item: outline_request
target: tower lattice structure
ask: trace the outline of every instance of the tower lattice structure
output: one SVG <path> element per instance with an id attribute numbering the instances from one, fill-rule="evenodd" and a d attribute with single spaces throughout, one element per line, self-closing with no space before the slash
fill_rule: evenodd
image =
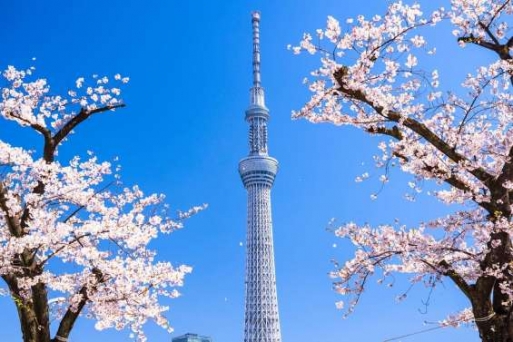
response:
<path id="1" fill-rule="evenodd" d="M 239 172 L 248 195 L 247 210 L 247 222 L 245 294 L 245 319 L 244 342 L 281 342 L 281 335 L 278 308 L 273 240 L 271 206 L 271 190 L 278 168 L 278 161 L 268 155 L 267 136 L 267 125 L 269 118 L 269 111 L 265 105 L 264 90 L 261 86 L 260 63 L 260 35 L 259 30 L 260 16 L 259 12 L 252 12 L 253 40 L 253 85 L 250 91 L 250 104 L 245 114 L 245 118 L 249 125 L 249 155 L 239 162 Z"/>

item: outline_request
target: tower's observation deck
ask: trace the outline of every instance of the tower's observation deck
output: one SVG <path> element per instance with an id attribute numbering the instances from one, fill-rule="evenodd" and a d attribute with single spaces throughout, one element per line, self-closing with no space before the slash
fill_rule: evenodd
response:
<path id="1" fill-rule="evenodd" d="M 246 112 L 246 120 L 249 124 L 249 143 L 250 155 L 239 162 L 239 172 L 245 187 L 258 183 L 262 185 L 272 186 L 278 169 L 278 163 L 276 159 L 268 156 L 267 147 L 267 122 L 269 117 L 269 113 L 268 109 L 260 105 L 251 105 Z M 262 92 L 263 99 L 263 88 L 258 89 Z"/>
<path id="2" fill-rule="evenodd" d="M 260 16 L 258 12 L 254 12 L 252 16 L 253 34 L 253 86 L 250 91 L 250 104 L 246 112 L 245 118 L 249 125 L 249 155 L 239 162 L 239 172 L 248 195 L 247 239 L 246 248 L 245 328 L 244 335 L 244 342 L 281 342 L 281 336 L 278 309 L 273 243 L 271 204 L 271 190 L 278 168 L 278 161 L 268 155 L 267 137 L 267 125 L 269 118 L 269 111 L 265 105 L 264 90 L 261 86 L 259 36 L 259 26 Z"/>

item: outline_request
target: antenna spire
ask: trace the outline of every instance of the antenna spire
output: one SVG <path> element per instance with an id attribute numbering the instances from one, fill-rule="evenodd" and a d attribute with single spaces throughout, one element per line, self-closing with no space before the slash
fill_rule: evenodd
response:
<path id="1" fill-rule="evenodd" d="M 253 40 L 253 86 L 251 89 L 250 105 L 256 105 L 260 106 L 265 107 L 264 92 L 263 88 L 261 86 L 260 61 L 260 33 L 259 29 L 260 17 L 260 12 L 255 10 L 252 14 Z"/>
<path id="2" fill-rule="evenodd" d="M 252 14 L 253 38 L 253 87 L 260 87 L 261 80 L 260 69 L 260 35 L 259 28 L 260 16 L 260 12 L 254 11 Z"/>

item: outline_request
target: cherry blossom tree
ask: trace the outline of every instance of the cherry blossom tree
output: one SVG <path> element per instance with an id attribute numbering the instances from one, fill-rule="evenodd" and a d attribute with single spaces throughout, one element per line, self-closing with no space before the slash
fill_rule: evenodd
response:
<path id="1" fill-rule="evenodd" d="M 512 248 L 513 216 L 513 38 L 510 27 L 513 13 L 513 3 L 509 0 L 451 0 L 443 7 L 424 14 L 419 3 L 391 2 L 384 14 L 368 18 L 361 16 L 341 23 L 332 17 L 328 17 L 326 29 L 318 29 L 314 35 L 305 34 L 299 46 L 290 48 L 296 53 L 306 52 L 320 56 L 320 66 L 306 82 L 312 93 L 311 100 L 293 116 L 311 121 L 355 126 L 370 134 L 384 137 L 379 144 L 379 155 L 375 157 L 376 167 L 384 172 L 380 181 L 388 182 L 390 168 L 395 166 L 414 178 L 410 186 L 421 193 L 420 183 L 429 180 L 438 188 L 430 193 L 444 203 L 454 205 L 454 213 L 411 227 L 395 224 L 384 224 L 376 227 L 348 223 L 336 228 L 336 235 L 350 240 L 355 246 L 354 258 L 338 265 L 332 274 L 337 292 L 350 298 L 345 312 L 351 314 L 373 275 L 381 283 L 395 273 L 409 274 L 411 282 L 433 287 L 444 279 L 450 279 L 468 300 L 469 308 L 446 319 L 440 324 L 457 325 L 463 322 L 474 322 L 483 341 L 513 341 L 513 252 Z M 471 59 L 478 48 L 488 52 L 489 61 L 476 69 L 472 68 L 455 90 L 443 85 L 441 71 L 430 67 L 445 61 L 436 57 L 436 36 L 452 33 L 455 47 L 465 48 Z"/>
<path id="2" fill-rule="evenodd" d="M 96 329 L 131 329 L 131 336 L 139 340 L 146 340 L 142 327 L 149 320 L 171 331 L 164 313 L 168 308 L 160 302 L 163 297 L 178 297 L 177 287 L 182 286 L 184 277 L 192 268 L 185 266 L 173 267 L 169 262 L 156 261 L 156 252 L 148 248 L 148 244 L 161 233 L 169 233 L 181 227 L 184 220 L 204 207 L 195 207 L 186 212 L 180 212 L 173 218 L 168 217 L 162 195 L 145 195 L 137 186 L 122 188 L 116 169 L 108 162 L 101 162 L 91 152 L 66 160 L 59 160 L 57 150 L 83 122 L 98 114 L 118 109 L 124 106 L 120 99 L 120 87 L 129 80 L 116 74 L 113 80 L 95 75 L 88 86 L 83 77 L 78 79 L 74 88 L 66 96 L 52 95 L 46 80 L 33 77 L 33 68 L 20 71 L 10 65 L 3 73 L 4 85 L 1 89 L 0 116 L 42 136 L 40 148 L 12 146 L 0 138 L 0 273 L 5 285 L 0 292 L 14 302 L 18 315 L 24 342 L 66 342 L 77 319 L 81 316 L 96 320 Z"/>

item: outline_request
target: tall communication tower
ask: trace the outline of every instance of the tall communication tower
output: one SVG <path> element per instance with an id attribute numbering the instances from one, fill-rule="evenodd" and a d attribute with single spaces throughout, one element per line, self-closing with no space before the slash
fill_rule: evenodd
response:
<path id="1" fill-rule="evenodd" d="M 268 155 L 267 136 L 267 123 L 269 119 L 269 111 L 265 105 L 264 90 L 261 86 L 260 63 L 260 43 L 259 34 L 260 12 L 252 12 L 253 40 L 253 85 L 250 91 L 250 103 L 244 117 L 249 124 L 249 155 L 239 162 L 239 172 L 248 195 L 247 206 L 247 228 L 246 261 L 245 323 L 244 342 L 281 342 L 281 337 L 276 286 L 271 207 L 271 190 L 278 168 L 278 161 Z"/>

